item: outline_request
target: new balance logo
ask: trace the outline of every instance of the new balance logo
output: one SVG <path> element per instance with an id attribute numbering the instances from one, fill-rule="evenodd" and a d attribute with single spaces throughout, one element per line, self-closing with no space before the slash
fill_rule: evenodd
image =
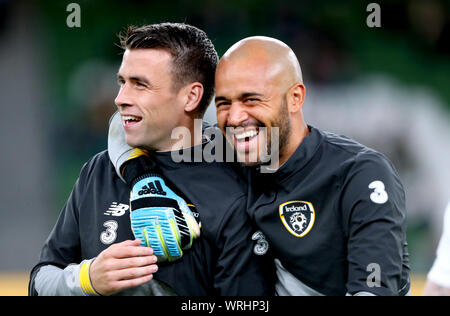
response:
<path id="1" fill-rule="evenodd" d="M 159 195 L 163 195 L 165 196 L 167 194 L 163 189 L 159 180 L 157 180 L 153 182 L 150 182 L 146 185 L 142 187 L 140 191 L 138 193 L 139 196 L 144 195 L 150 194 Z"/>
<path id="2" fill-rule="evenodd" d="M 116 217 L 124 215 L 127 210 L 129 209 L 129 205 L 123 204 L 122 203 L 118 204 L 118 202 L 113 202 L 109 208 L 103 215 L 116 216 Z"/>

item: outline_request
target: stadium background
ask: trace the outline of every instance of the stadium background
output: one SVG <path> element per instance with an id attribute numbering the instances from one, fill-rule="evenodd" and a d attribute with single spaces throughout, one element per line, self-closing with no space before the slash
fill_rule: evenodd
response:
<path id="1" fill-rule="evenodd" d="M 319 128 L 347 135 L 386 154 L 395 164 L 406 187 L 408 212 L 408 238 L 415 296 L 421 294 L 424 278 L 433 261 L 442 226 L 442 215 L 450 196 L 448 185 L 450 178 L 450 78 L 449 3 L 443 0 L 337 1 L 328 0 L 308 1 L 231 0 L 225 1 L 120 1 L 114 0 L 42 1 L 0 0 L 0 81 L 1 103 L 0 124 L 1 168 L 0 197 L 0 295 L 26 295 L 29 271 L 38 259 L 39 251 L 67 198 L 83 164 L 90 156 L 106 148 L 107 120 L 114 109 L 113 101 L 117 90 L 115 77 L 121 58 L 116 36 L 126 25 L 165 22 L 185 22 L 204 29 L 214 43 L 220 56 L 238 39 L 253 35 L 266 35 L 281 39 L 294 49 L 302 65 L 307 92 L 305 111 L 308 122 Z M 371 2 L 379 3 L 381 10 L 381 28 L 367 27 L 367 5 Z M 81 7 L 81 27 L 70 28 L 67 24 L 67 5 L 73 1 Z M 210 107 L 206 116 L 214 122 L 214 108 Z"/>

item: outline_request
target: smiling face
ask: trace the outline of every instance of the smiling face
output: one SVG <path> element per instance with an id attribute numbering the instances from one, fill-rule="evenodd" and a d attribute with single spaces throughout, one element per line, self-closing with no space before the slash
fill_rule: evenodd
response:
<path id="1" fill-rule="evenodd" d="M 284 163 L 295 150 L 307 132 L 307 128 L 300 110 L 303 104 L 304 90 L 301 80 L 291 62 L 286 62 L 292 52 L 278 43 L 271 41 L 257 39 L 243 42 L 232 47 L 220 61 L 216 73 L 216 105 L 218 125 L 228 140 L 235 148 L 238 160 L 249 166 L 261 164 L 263 160 L 263 153 L 271 154 L 269 149 L 275 139 L 271 139 L 272 130 L 277 128 L 279 133 L 279 162 Z M 288 54 L 287 58 L 284 54 Z"/>
<path id="2" fill-rule="evenodd" d="M 280 90 L 265 65 L 257 60 L 251 65 L 246 61 L 229 63 L 224 61 L 220 63 L 216 75 L 216 104 L 218 124 L 228 141 L 233 144 L 239 160 L 248 166 L 261 164 L 263 152 L 270 154 L 272 128 L 279 128 L 279 148 L 280 154 L 288 144 L 290 129 L 290 123 L 285 92 Z M 251 71 L 243 71 L 243 69 L 251 69 Z"/>
<path id="3" fill-rule="evenodd" d="M 165 49 L 127 49 L 124 54 L 121 66 L 118 73 L 119 91 L 115 101 L 121 115 L 126 135 L 126 142 L 133 147 L 142 147 L 155 150 L 169 150 L 173 144 L 171 137 L 172 130 L 179 125 L 184 112 L 183 100 L 181 94 L 174 90 L 171 70 L 172 55 Z"/>

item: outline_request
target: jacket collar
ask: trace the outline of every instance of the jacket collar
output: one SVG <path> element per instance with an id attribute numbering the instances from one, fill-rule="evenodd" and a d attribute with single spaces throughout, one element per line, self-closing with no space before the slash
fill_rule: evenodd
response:
<path id="1" fill-rule="evenodd" d="M 252 168 L 251 175 L 254 179 L 252 180 L 262 181 L 267 184 L 272 182 L 279 183 L 289 178 L 289 177 L 303 169 L 313 157 L 324 138 L 323 134 L 317 129 L 309 125 L 308 126 L 310 132 L 303 140 L 289 159 L 273 173 L 261 173 L 260 167 Z"/>

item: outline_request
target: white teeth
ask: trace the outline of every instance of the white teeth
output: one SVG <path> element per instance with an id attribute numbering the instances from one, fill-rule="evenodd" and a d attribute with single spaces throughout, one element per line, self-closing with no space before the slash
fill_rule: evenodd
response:
<path id="1" fill-rule="evenodd" d="M 125 121 L 139 121 L 140 119 L 136 117 L 132 116 L 122 116 L 122 120 Z"/>
<path id="2" fill-rule="evenodd" d="M 239 141 L 241 141 L 245 139 L 246 138 L 253 138 L 253 137 L 258 135 L 259 133 L 258 131 L 254 130 L 248 130 L 250 131 L 245 131 L 241 133 L 237 134 L 235 134 L 236 139 Z"/>

